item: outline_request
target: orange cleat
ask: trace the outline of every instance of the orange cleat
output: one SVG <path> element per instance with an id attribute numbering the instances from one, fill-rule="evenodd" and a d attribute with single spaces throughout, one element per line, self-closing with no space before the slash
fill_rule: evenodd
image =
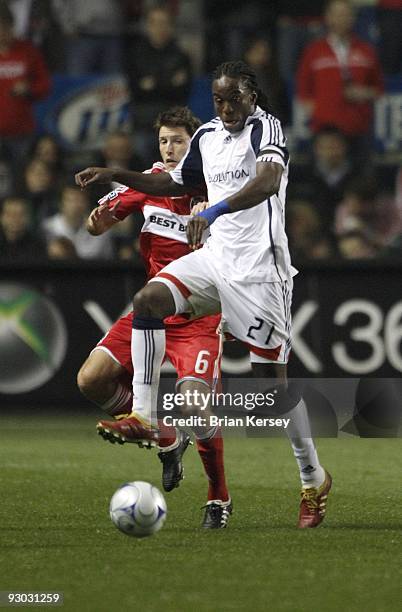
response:
<path id="1" fill-rule="evenodd" d="M 133 413 L 117 421 L 100 421 L 97 425 L 97 431 L 104 439 L 114 443 L 122 444 L 127 443 L 135 443 L 141 448 L 149 448 L 157 446 L 159 438 L 157 429 L 150 426 Z"/>
<path id="2" fill-rule="evenodd" d="M 320 487 L 303 488 L 301 492 L 301 499 L 298 526 L 300 528 L 313 528 L 318 526 L 323 520 L 325 516 L 327 498 L 332 485 L 332 478 L 329 473 L 325 471 L 325 479 L 323 483 Z"/>

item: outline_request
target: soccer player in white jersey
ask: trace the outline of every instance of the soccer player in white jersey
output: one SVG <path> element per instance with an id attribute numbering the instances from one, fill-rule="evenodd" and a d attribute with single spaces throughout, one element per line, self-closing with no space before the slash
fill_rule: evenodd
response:
<path id="1" fill-rule="evenodd" d="M 132 341 L 137 350 L 133 355 L 134 372 L 133 385 L 134 400 L 133 411 L 128 418 L 116 423 L 100 422 L 98 427 L 111 429 L 127 441 L 137 436 L 141 424 L 143 440 L 152 435 L 152 416 L 156 411 L 155 400 L 160 368 L 165 350 L 164 318 L 175 313 L 191 312 L 195 315 L 208 304 L 210 311 L 221 309 L 229 332 L 248 346 L 254 374 L 260 378 L 276 377 L 279 407 L 291 419 L 287 431 L 299 467 L 302 486 L 298 527 L 303 528 L 317 527 L 324 518 L 327 498 L 332 482 L 331 477 L 321 465 L 310 432 L 306 407 L 300 393 L 295 387 L 287 383 L 287 364 L 290 348 L 290 310 L 294 270 L 291 265 L 284 223 L 285 194 L 288 177 L 288 153 L 280 122 L 269 112 L 266 97 L 259 88 L 254 71 L 243 62 L 222 63 L 215 71 L 212 88 L 217 117 L 199 128 L 193 137 L 188 151 L 178 166 L 170 172 L 155 176 L 111 169 L 89 168 L 75 175 L 77 184 L 84 187 L 92 183 L 116 180 L 139 190 L 156 195 L 177 195 L 200 188 L 205 180 L 210 206 L 190 220 L 187 227 L 188 241 L 194 252 L 168 265 L 135 296 Z M 210 237 L 203 249 L 197 250 L 204 230 L 210 226 Z"/>

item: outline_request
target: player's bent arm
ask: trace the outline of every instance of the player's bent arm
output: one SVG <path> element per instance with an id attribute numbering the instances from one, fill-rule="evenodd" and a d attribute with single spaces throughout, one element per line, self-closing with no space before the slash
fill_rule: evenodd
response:
<path id="1" fill-rule="evenodd" d="M 206 219 L 210 226 L 216 219 L 220 215 L 239 211 L 254 207 L 278 192 L 279 190 L 283 167 L 278 162 L 259 162 L 256 166 L 256 177 L 250 181 L 241 189 L 235 194 L 209 208 L 197 215 Z"/>
<path id="2" fill-rule="evenodd" d="M 279 163 L 273 162 L 259 162 L 256 166 L 256 177 L 247 183 L 242 189 L 232 196 L 228 197 L 226 201 L 228 204 L 231 212 L 235 212 L 254 207 L 278 192 L 279 191 L 281 178 L 283 172 L 283 168 Z"/>
<path id="3" fill-rule="evenodd" d="M 244 186 L 239 192 L 197 214 L 189 220 L 186 231 L 188 241 L 190 248 L 195 249 L 200 247 L 201 242 L 202 232 L 216 220 L 221 215 L 235 212 L 254 207 L 278 192 L 279 190 L 283 168 L 279 163 L 273 162 L 258 162 L 256 168 L 256 177 Z"/>
<path id="4" fill-rule="evenodd" d="M 118 182 L 149 195 L 170 196 L 178 196 L 186 193 L 185 188 L 174 181 L 168 172 L 154 173 L 144 173 L 111 168 L 89 167 L 75 175 L 75 181 L 78 186 L 84 188 L 91 184 L 102 183 Z"/>

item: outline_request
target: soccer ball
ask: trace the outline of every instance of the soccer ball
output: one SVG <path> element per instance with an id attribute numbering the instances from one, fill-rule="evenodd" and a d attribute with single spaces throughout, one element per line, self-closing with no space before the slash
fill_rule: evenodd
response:
<path id="1" fill-rule="evenodd" d="M 113 523 L 119 530 L 128 535 L 139 538 L 145 537 L 153 534 L 161 529 L 165 521 L 167 513 L 167 507 L 164 497 L 158 489 L 149 483 L 141 481 L 134 481 L 122 485 L 114 494 L 110 502 L 110 516 Z"/>

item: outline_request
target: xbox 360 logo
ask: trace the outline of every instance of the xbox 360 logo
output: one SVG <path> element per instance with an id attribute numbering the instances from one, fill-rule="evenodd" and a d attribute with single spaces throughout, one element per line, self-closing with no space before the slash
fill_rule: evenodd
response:
<path id="1" fill-rule="evenodd" d="M 51 379 L 63 361 L 67 347 L 67 334 L 64 321 L 58 309 L 49 299 L 27 286 L 18 284 L 0 283 L 0 393 L 9 394 L 17 394 L 27 392 L 39 387 Z"/>

